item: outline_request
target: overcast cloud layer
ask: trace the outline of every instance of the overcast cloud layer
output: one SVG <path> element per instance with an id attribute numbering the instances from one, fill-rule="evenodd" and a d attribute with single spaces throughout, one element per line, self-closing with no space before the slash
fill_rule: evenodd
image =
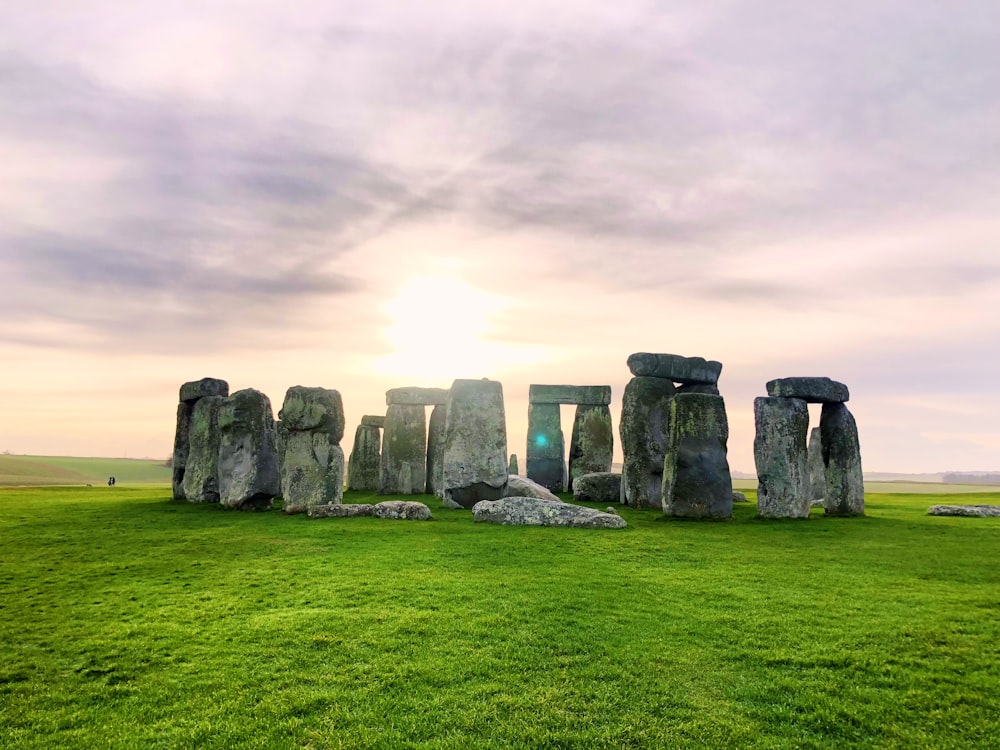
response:
<path id="1" fill-rule="evenodd" d="M 822 373 L 849 383 L 867 470 L 1000 469 L 1000 315 L 1000 7 L 994 2 L 731 2 L 685 3 L 523 2 L 483 9 L 466 3 L 304 3 L 20 2 L 13 0 L 0 27 L 0 265 L 6 284 L 0 303 L 1 448 L 17 452 L 165 456 L 170 450 L 177 385 L 209 374 L 266 391 L 278 409 L 286 387 L 298 383 L 339 388 L 351 423 L 384 409 L 383 390 L 404 384 L 447 386 L 454 377 L 496 377 L 505 383 L 511 452 L 523 453 L 529 382 L 610 383 L 620 403 L 630 351 L 662 351 L 720 359 L 732 430 L 732 468 L 752 471 L 752 400 L 772 377 Z"/>

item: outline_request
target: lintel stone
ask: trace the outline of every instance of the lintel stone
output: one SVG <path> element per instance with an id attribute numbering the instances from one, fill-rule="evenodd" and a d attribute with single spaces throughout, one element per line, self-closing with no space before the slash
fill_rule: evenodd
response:
<path id="1" fill-rule="evenodd" d="M 849 401 L 849 391 L 846 385 L 826 377 L 790 377 L 768 381 L 766 385 L 768 395 L 773 397 L 796 398 L 811 403 L 843 403 Z"/>
<path id="2" fill-rule="evenodd" d="M 372 427 L 383 429 L 385 425 L 385 415 L 364 415 L 361 420 L 361 426 Z"/>
<path id="3" fill-rule="evenodd" d="M 714 385 L 718 383 L 722 367 L 720 362 L 697 357 L 685 357 L 673 354 L 640 352 L 631 354 L 626 361 L 631 373 L 638 377 L 644 376 L 661 378 L 686 385 L 695 384 Z"/>
<path id="4" fill-rule="evenodd" d="M 529 388 L 529 403 L 538 404 L 567 404 L 608 406 L 611 402 L 611 387 L 604 385 L 583 386 L 567 385 L 546 385 L 532 384 Z"/>
<path id="5" fill-rule="evenodd" d="M 404 405 L 409 406 L 424 405 L 443 405 L 447 403 L 449 389 L 435 388 L 409 387 L 403 387 L 386 390 L 386 405 Z"/>

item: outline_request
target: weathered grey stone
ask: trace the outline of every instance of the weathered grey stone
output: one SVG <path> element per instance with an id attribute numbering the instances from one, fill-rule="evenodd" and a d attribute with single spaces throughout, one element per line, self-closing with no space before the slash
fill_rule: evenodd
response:
<path id="1" fill-rule="evenodd" d="M 828 403 L 823 405 L 820 422 L 822 451 L 826 482 L 824 504 L 826 514 L 840 516 L 864 515 L 864 487 L 858 431 L 854 417 L 844 403 Z"/>
<path id="2" fill-rule="evenodd" d="M 287 433 L 281 479 L 282 510 L 287 514 L 307 512 L 310 508 L 342 502 L 344 479 L 344 456 L 342 448 L 334 441 L 334 434 L 317 431 L 294 431 Z"/>
<path id="3" fill-rule="evenodd" d="M 704 394 L 709 395 L 721 395 L 717 385 L 699 384 L 686 384 L 684 385 L 680 385 L 677 389 L 677 395 L 688 393 Z"/>
<path id="4" fill-rule="evenodd" d="M 519 475 L 518 459 L 516 454 L 511 454 L 509 459 L 508 466 L 508 475 Z"/>
<path id="5" fill-rule="evenodd" d="M 517 475 L 509 475 L 505 496 L 530 497 L 546 499 L 558 501 L 558 497 L 543 486 L 525 477 Z"/>
<path id="6" fill-rule="evenodd" d="M 345 417 L 341 394 L 336 390 L 317 387 L 293 386 L 287 389 L 283 405 L 278 415 L 285 429 L 290 433 L 299 431 L 322 432 L 330 435 L 332 443 L 339 444 L 344 435 Z"/>
<path id="7" fill-rule="evenodd" d="M 443 493 L 443 481 L 446 416 L 447 405 L 438 404 L 433 407 L 428 424 L 427 460 L 426 475 L 426 493 L 439 496 Z"/>
<path id="8" fill-rule="evenodd" d="M 814 427 L 810 432 L 807 451 L 807 459 L 810 493 L 810 499 L 814 505 L 825 497 L 826 482 L 822 451 L 821 427 Z"/>
<path id="9" fill-rule="evenodd" d="M 220 396 L 225 397 L 229 395 L 229 386 L 227 382 L 223 380 L 214 378 L 204 378 L 197 381 L 192 381 L 184 383 L 180 388 L 179 393 L 179 401 L 183 403 L 193 403 L 201 398 L 209 396 Z"/>
<path id="10" fill-rule="evenodd" d="M 420 502 L 404 501 L 385 501 L 374 505 L 374 517 L 393 520 L 429 520 L 433 517 L 428 506 Z"/>
<path id="11" fill-rule="evenodd" d="M 849 391 L 846 385 L 826 377 L 791 377 L 769 381 L 766 385 L 768 395 L 774 397 L 796 398 L 811 403 L 842 403 L 849 400 Z"/>
<path id="12" fill-rule="evenodd" d="M 561 492 L 564 488 L 565 456 L 563 434 L 561 428 L 560 408 L 558 404 L 539 404 L 529 403 L 526 455 L 526 472 L 528 478 L 555 492 Z"/>
<path id="13" fill-rule="evenodd" d="M 191 502 L 220 502 L 218 465 L 219 459 L 220 435 L 218 423 L 218 411 L 225 398 L 221 396 L 208 396 L 200 399 L 194 403 L 191 416 L 189 449 L 183 481 L 184 497 Z"/>
<path id="14" fill-rule="evenodd" d="M 809 419 L 808 407 L 805 401 L 791 398 L 757 397 L 754 403 L 756 431 L 754 446 L 754 453 L 758 479 L 758 512 L 764 518 L 807 518 L 810 510 L 810 492 L 808 476 L 806 438 Z"/>
<path id="15" fill-rule="evenodd" d="M 1000 517 L 1000 505 L 935 505 L 930 507 L 927 511 L 928 515 L 943 516 L 986 517 Z"/>
<path id="16" fill-rule="evenodd" d="M 486 379 L 478 380 L 459 380 L 453 382 L 449 394 L 446 419 L 442 497 L 469 509 L 481 500 L 497 499 L 503 496 L 507 485 L 507 434 L 502 386 L 500 382 Z"/>
<path id="17" fill-rule="evenodd" d="M 287 439 L 288 432 L 280 420 L 275 420 L 275 446 L 278 459 L 278 464 L 279 478 L 284 475 L 284 455 Z"/>
<path id="18" fill-rule="evenodd" d="M 402 405 L 392 404 L 387 409 L 380 461 L 380 477 L 378 494 L 423 494 L 426 484 L 426 417 L 423 405 Z"/>
<path id="19" fill-rule="evenodd" d="M 641 377 L 657 377 L 683 384 L 703 384 L 712 385 L 717 383 L 721 373 L 722 365 L 719 361 L 706 360 L 700 357 L 684 357 L 679 355 L 641 352 L 628 356 L 627 364 L 633 375 Z"/>
<path id="20" fill-rule="evenodd" d="M 385 415 L 364 415 L 361 420 L 361 425 L 368 427 L 374 427 L 379 429 L 383 429 L 385 424 Z"/>
<path id="21" fill-rule="evenodd" d="M 270 401 L 265 394 L 253 389 L 245 389 L 233 393 L 219 406 L 218 423 L 220 432 L 219 475 L 220 502 L 224 507 L 245 510 L 265 510 L 271 508 L 273 499 L 280 492 L 277 454 L 275 445 L 274 422 Z"/>
<path id="22" fill-rule="evenodd" d="M 531 384 L 529 388 L 529 403 L 536 404 L 563 404 L 586 405 L 601 405 L 606 406 L 611 403 L 611 387 L 603 385 L 593 386 Z"/>
<path id="23" fill-rule="evenodd" d="M 568 466 L 568 490 L 573 491 L 575 478 L 584 474 L 610 471 L 612 463 L 614 441 L 610 407 L 601 405 L 579 405 L 576 410 L 571 437 Z"/>
<path id="24" fill-rule="evenodd" d="M 676 394 L 671 405 L 670 427 L 663 471 L 662 509 L 665 515 L 684 518 L 721 519 L 731 518 L 733 510 L 733 486 L 727 457 L 728 423 L 723 397 L 714 395 L 694 393 Z"/>
<path id="25" fill-rule="evenodd" d="M 675 393 L 675 388 L 671 380 L 655 377 L 634 377 L 626 386 L 623 396 L 621 419 L 619 428 L 624 459 L 623 464 L 621 502 L 634 507 L 662 509 L 662 477 L 670 415 L 670 405 Z"/>
<path id="26" fill-rule="evenodd" d="M 193 403 L 182 402 L 178 404 L 175 431 L 175 435 L 172 460 L 172 496 L 175 501 L 186 500 L 183 485 L 190 445 L 190 427 L 193 408 Z"/>
<path id="27" fill-rule="evenodd" d="M 363 421 L 356 429 L 354 442 L 348 463 L 348 489 L 352 490 L 374 492 L 378 490 L 380 471 L 380 453 L 381 433 L 377 427 L 366 425 Z"/>
<path id="28" fill-rule="evenodd" d="M 307 510 L 307 516 L 310 518 L 344 518 L 374 516 L 375 505 L 370 504 L 331 504 L 312 507 Z"/>
<path id="29" fill-rule="evenodd" d="M 622 475 L 619 473 L 607 472 L 582 474 L 575 479 L 573 487 L 573 497 L 575 501 L 588 502 L 620 502 Z"/>
<path id="30" fill-rule="evenodd" d="M 447 404 L 448 390 L 439 388 L 405 387 L 389 389 L 386 393 L 386 405 L 406 405 L 413 406 L 442 405 Z"/>
<path id="31" fill-rule="evenodd" d="M 509 497 L 498 500 L 478 502 L 473 508 L 473 521 L 507 525 L 544 526 L 567 526 L 585 528 L 607 528 L 614 529 L 626 527 L 626 523 L 620 516 L 562 502 L 544 499 L 523 497 Z"/>
<path id="32" fill-rule="evenodd" d="M 743 492 L 734 490 L 732 499 L 734 503 L 744 503 L 748 502 L 746 495 Z"/>

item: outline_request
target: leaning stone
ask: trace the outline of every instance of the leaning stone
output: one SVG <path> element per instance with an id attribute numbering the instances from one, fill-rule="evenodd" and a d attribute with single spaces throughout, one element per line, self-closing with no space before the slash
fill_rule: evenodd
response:
<path id="1" fill-rule="evenodd" d="M 627 364 L 633 375 L 643 377 L 657 377 L 683 384 L 702 384 L 713 385 L 717 383 L 721 373 L 722 365 L 719 361 L 706 360 L 700 357 L 687 357 L 671 354 L 641 353 L 633 353 L 628 357 Z"/>
<path id="2" fill-rule="evenodd" d="M 608 472 L 582 474 L 576 478 L 573 485 L 573 500 L 580 502 L 619 502 L 621 493 L 622 475 L 618 473 Z"/>
<path id="3" fill-rule="evenodd" d="M 448 395 L 448 390 L 439 388 L 404 387 L 387 390 L 386 395 L 386 406 L 393 405 L 423 406 L 428 405 L 443 405 L 447 403 Z"/>
<path id="4" fill-rule="evenodd" d="M 814 505 L 825 497 L 826 486 L 825 469 L 823 461 L 822 448 L 821 427 L 814 427 L 810 432 L 807 451 L 807 459 L 810 493 L 810 499 Z"/>
<path id="5" fill-rule="evenodd" d="M 508 466 L 508 475 L 519 475 L 518 459 L 516 454 L 511 454 L 509 459 Z"/>
<path id="6" fill-rule="evenodd" d="M 676 395 L 671 404 L 670 428 L 663 472 L 662 508 L 665 515 L 684 518 L 719 519 L 731 518 L 733 507 L 733 488 L 727 456 L 728 422 L 723 398 L 715 395 L 688 393 Z"/>
<path id="7" fill-rule="evenodd" d="M 610 471 L 612 463 L 614 441 L 611 414 L 608 406 L 588 405 L 579 405 L 576 410 L 571 438 L 568 466 L 568 492 L 573 490 L 575 477 L 585 474 Z"/>
<path id="8" fill-rule="evenodd" d="M 360 424 L 367 427 L 375 427 L 380 429 L 384 428 L 385 422 L 385 415 L 363 415 Z"/>
<path id="9" fill-rule="evenodd" d="M 387 408 L 380 461 L 380 477 L 378 494 L 423 494 L 426 484 L 426 417 L 423 405 L 394 405 Z"/>
<path id="10" fill-rule="evenodd" d="M 768 395 L 773 397 L 796 398 L 811 403 L 841 403 L 849 401 L 849 391 L 846 385 L 826 377 L 791 377 L 769 381 L 766 385 Z"/>
<path id="11" fill-rule="evenodd" d="M 541 404 L 601 405 L 606 406 L 611 403 L 611 386 L 544 385 L 532 383 L 529 387 L 529 403 Z"/>
<path id="12" fill-rule="evenodd" d="M 758 512 L 763 518 L 805 518 L 809 516 L 810 502 L 806 441 L 809 419 L 808 407 L 805 401 L 791 398 L 757 397 L 754 402 L 756 433 L 754 443 L 754 452 L 758 481 Z"/>
<path id="13" fill-rule="evenodd" d="M 218 464 L 219 460 L 220 434 L 218 420 L 219 409 L 225 398 L 221 396 L 207 396 L 195 402 L 191 417 L 190 432 L 190 445 L 184 477 L 184 495 L 189 502 L 204 503 L 212 503 L 220 501 Z"/>
<path id="14" fill-rule="evenodd" d="M 864 514 L 864 488 L 858 432 L 855 419 L 845 404 L 829 403 L 823 405 L 820 423 L 823 461 L 825 468 L 825 486 L 824 507 L 827 515 L 854 516 Z"/>
<path id="15" fill-rule="evenodd" d="M 334 433 L 296 431 L 287 433 L 281 482 L 282 508 L 286 514 L 306 512 L 313 507 L 342 503 L 344 479 L 344 456 L 342 448 L 334 441 Z"/>
<path id="16" fill-rule="evenodd" d="M 564 475 L 565 467 L 563 434 L 561 428 L 560 408 L 558 404 L 541 404 L 529 403 L 526 455 L 526 472 L 528 478 L 555 492 L 563 491 L 565 487 Z"/>
<path id="17" fill-rule="evenodd" d="M 280 493 L 277 454 L 275 446 L 274 423 L 270 402 L 266 395 L 254 389 L 236 391 L 219 406 L 218 422 L 220 431 L 219 475 L 220 502 L 224 507 L 245 510 L 264 510 L 271 509 L 273 498 Z"/>
<path id="18" fill-rule="evenodd" d="M 374 517 L 393 520 L 429 520 L 433 517 L 428 506 L 420 502 L 404 501 L 385 501 L 374 505 Z"/>
<path id="19" fill-rule="evenodd" d="M 502 386 L 500 382 L 486 379 L 478 380 L 459 380 L 454 381 L 449 392 L 444 443 L 442 497 L 467 508 L 482 500 L 491 500 L 503 497 L 508 482 L 507 465 L 507 436 Z"/>
<path id="20" fill-rule="evenodd" d="M 344 435 L 345 419 L 341 394 L 336 390 L 317 387 L 293 386 L 287 389 L 283 405 L 278 415 L 284 427 L 289 433 L 299 431 L 319 432 L 329 434 L 332 443 L 339 444 Z"/>
<path id="21" fill-rule="evenodd" d="M 662 477 L 670 415 L 670 403 L 676 391 L 672 381 L 656 377 L 634 377 L 626 386 L 623 396 L 621 418 L 619 429 L 624 457 L 622 476 L 622 502 L 633 507 L 662 509 Z"/>
<path id="22" fill-rule="evenodd" d="M 508 480 L 508 485 L 505 496 L 530 497 L 559 501 L 558 497 L 543 486 L 527 478 L 516 475 L 509 475 Z"/>
<path id="23" fill-rule="evenodd" d="M 928 515 L 943 516 L 986 517 L 1000 517 L 1000 505 L 935 505 L 930 507 L 927 511 Z"/>
<path id="24" fill-rule="evenodd" d="M 473 521 L 507 525 L 542 526 L 567 526 L 585 528 L 623 528 L 627 524 L 620 516 L 562 502 L 543 499 L 522 497 L 509 497 L 498 500 L 478 502 L 473 508 Z"/>
<path id="25" fill-rule="evenodd" d="M 379 484 L 381 434 L 379 428 L 364 424 L 363 419 L 361 424 L 356 428 L 354 442 L 348 463 L 348 490 L 354 490 L 372 492 L 377 491 Z"/>
<path id="26" fill-rule="evenodd" d="M 375 505 L 369 504 L 331 504 L 329 505 L 322 505 L 309 508 L 306 515 L 310 518 L 341 518 L 374 516 Z"/>
<path id="27" fill-rule="evenodd" d="M 426 493 L 438 496 L 443 492 L 443 465 L 447 406 L 439 404 L 433 407 L 428 424 L 426 479 Z"/>
<path id="28" fill-rule="evenodd" d="M 193 404 L 182 402 L 178 404 L 172 460 L 172 496 L 175 501 L 185 500 L 184 485 L 184 479 L 190 447 L 190 428 L 193 409 Z"/>
<path id="29" fill-rule="evenodd" d="M 197 381 L 192 381 L 184 383 L 180 388 L 179 397 L 180 402 L 185 403 L 193 403 L 201 398 L 211 396 L 220 396 L 227 397 L 229 394 L 229 386 L 227 382 L 221 379 L 209 378 L 204 378 Z"/>
<path id="30" fill-rule="evenodd" d="M 748 501 L 746 496 L 743 492 L 734 490 L 732 499 L 733 503 L 747 503 Z"/>

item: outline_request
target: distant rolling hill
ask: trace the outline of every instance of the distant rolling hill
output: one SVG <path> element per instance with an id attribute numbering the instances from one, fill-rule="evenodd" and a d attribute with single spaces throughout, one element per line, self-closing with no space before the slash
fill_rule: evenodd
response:
<path id="1" fill-rule="evenodd" d="M 0 455 L 0 486 L 81 485 L 106 483 L 109 476 L 115 476 L 117 483 L 130 484 L 169 483 L 171 479 L 171 469 L 165 466 L 163 461 L 148 459 L 132 459 L 5 455 Z"/>

